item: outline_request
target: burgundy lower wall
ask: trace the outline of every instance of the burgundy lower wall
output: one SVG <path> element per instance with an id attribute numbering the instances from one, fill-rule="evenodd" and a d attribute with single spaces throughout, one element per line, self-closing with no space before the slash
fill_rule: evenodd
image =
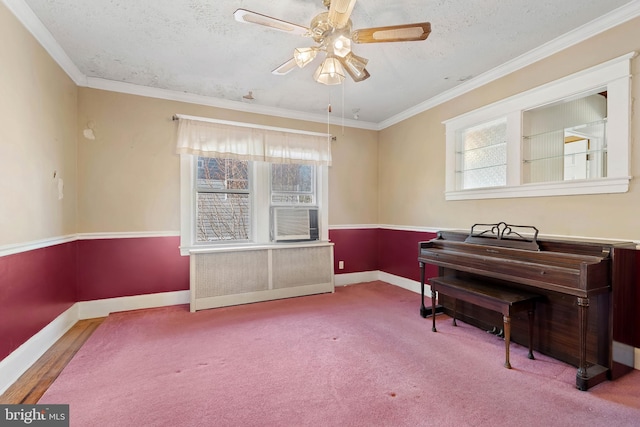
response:
<path id="1" fill-rule="evenodd" d="M 634 321 L 635 327 L 635 337 L 634 341 L 633 346 L 640 349 L 640 250 L 636 252 L 637 258 L 637 263 L 636 261 L 637 269 L 637 273 L 636 275 L 637 279 L 637 283 L 635 295 L 635 308 L 636 308 Z"/>
<path id="2" fill-rule="evenodd" d="M 436 237 L 436 233 L 428 232 L 408 231 L 385 229 L 379 229 L 379 237 L 378 256 L 379 270 L 388 273 L 413 280 L 420 281 L 420 270 L 418 260 L 418 254 L 419 242 L 426 241 Z M 426 278 L 435 276 L 437 273 L 437 267 L 428 264 L 425 269 Z"/>
<path id="3" fill-rule="evenodd" d="M 6 256 L 0 258 L 0 361 L 7 356 L 76 302 L 116 297 L 185 290 L 189 290 L 189 257 L 179 255 L 179 237 L 139 238 L 82 240 Z"/>
<path id="4" fill-rule="evenodd" d="M 77 266 L 78 288 L 78 301 L 85 301 L 108 298 L 184 290 L 189 290 L 189 256 L 180 256 L 179 247 L 179 237 L 147 237 L 143 238 L 78 240 L 78 261 Z"/>
<path id="5" fill-rule="evenodd" d="M 0 361 L 76 302 L 108 298 L 185 290 L 189 290 L 189 258 L 179 255 L 179 237 L 151 237 L 143 238 L 81 240 L 8 256 L 0 257 L 0 354 Z M 335 274 L 374 271 L 378 270 L 404 278 L 420 281 L 420 271 L 417 259 L 419 242 L 435 238 L 435 233 L 374 228 L 376 229 L 331 229 L 328 236 L 334 244 Z M 437 269 L 433 266 L 426 265 L 426 277 L 437 275 Z M 637 328 L 634 346 L 640 347 L 640 328 Z M 640 250 L 638 252 L 638 286 L 640 290 Z M 640 291 L 636 293 L 636 306 L 640 308 Z M 637 310 L 635 323 L 640 325 L 640 310 Z M 337 263 L 344 260 L 345 268 L 339 271 Z"/>
<path id="6" fill-rule="evenodd" d="M 380 270 L 392 274 L 417 281 L 420 280 L 420 271 L 417 260 L 418 252 L 418 242 L 430 240 L 435 237 L 436 233 L 426 232 L 408 231 L 373 228 L 368 229 L 335 229 L 329 231 L 329 238 L 334 244 L 334 274 L 339 274 Z M 432 276 L 437 273 L 437 268 L 427 265 L 426 274 Z M 338 270 L 338 264 L 340 260 L 344 261 L 344 270 Z"/>
<path id="7" fill-rule="evenodd" d="M 334 243 L 334 272 L 338 274 L 359 272 L 374 271 L 378 270 L 378 257 L 377 253 L 379 229 L 339 229 L 329 230 L 329 240 Z M 344 269 L 339 270 L 338 265 L 339 261 L 344 261 Z"/>
<path id="8" fill-rule="evenodd" d="M 0 360 L 2 360 L 67 309 L 77 301 L 75 266 L 76 262 L 76 242 L 70 242 L 21 253 L 0 257 Z"/>

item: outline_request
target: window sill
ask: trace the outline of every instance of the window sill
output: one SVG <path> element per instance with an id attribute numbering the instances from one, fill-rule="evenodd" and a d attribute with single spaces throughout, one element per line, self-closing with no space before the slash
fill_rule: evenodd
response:
<path id="1" fill-rule="evenodd" d="M 630 177 L 618 177 L 616 178 L 608 178 L 585 180 L 578 180 L 566 182 L 560 182 L 529 184 L 524 184 L 517 186 L 509 186 L 445 192 L 445 200 L 463 200 L 509 198 L 536 197 L 555 196 L 597 194 L 620 193 L 628 192 Z"/>
<path id="2" fill-rule="evenodd" d="M 270 250 L 298 248 L 324 246 L 330 246 L 334 243 L 327 241 L 317 240 L 315 241 L 279 242 L 275 243 L 253 243 L 231 244 L 220 244 L 202 245 L 187 247 L 180 247 L 180 252 L 182 256 L 187 256 L 193 254 L 211 253 L 220 252 L 233 252 L 259 250 Z"/>

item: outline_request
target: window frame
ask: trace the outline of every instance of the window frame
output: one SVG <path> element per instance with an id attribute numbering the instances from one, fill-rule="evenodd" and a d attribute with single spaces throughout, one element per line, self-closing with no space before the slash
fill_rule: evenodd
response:
<path id="1" fill-rule="evenodd" d="M 313 177 L 312 175 L 311 183 L 312 191 L 307 192 L 305 191 L 295 191 L 291 190 L 287 191 L 283 190 L 279 191 L 273 191 L 273 165 L 291 165 L 288 163 L 279 164 L 275 163 L 269 163 L 270 174 L 269 178 L 270 184 L 269 188 L 270 190 L 270 207 L 299 207 L 303 208 L 308 207 L 317 207 L 318 202 L 317 197 L 318 184 L 317 181 L 317 169 L 314 165 L 295 163 L 290 163 L 292 164 L 312 167 Z M 299 203 L 283 202 L 274 202 L 273 197 L 274 195 L 289 196 L 297 196 L 310 195 L 312 199 L 312 203 L 297 202 Z"/>
<path id="2" fill-rule="evenodd" d="M 271 218 L 271 162 L 249 161 L 249 187 L 251 216 L 250 237 L 248 241 L 242 240 L 203 242 L 197 242 L 196 237 L 197 192 L 196 185 L 196 178 L 198 155 L 180 154 L 180 161 L 180 238 L 180 254 L 187 257 L 192 249 L 205 249 L 216 248 L 232 250 L 239 247 L 251 247 L 260 248 L 273 245 L 293 245 L 293 243 L 281 242 L 272 242 L 270 238 Z M 328 166 L 314 164 L 315 177 L 316 202 L 313 206 L 318 208 L 318 218 L 320 230 L 320 239 L 311 243 L 328 243 Z"/>
<path id="3" fill-rule="evenodd" d="M 250 161 L 231 159 L 215 159 L 225 161 L 225 163 L 232 162 L 247 162 L 247 176 L 246 180 L 247 184 L 247 189 L 221 188 L 216 188 L 206 189 L 198 186 L 198 176 L 200 159 L 210 159 L 206 157 L 194 156 L 194 161 L 196 164 L 194 170 L 195 179 L 194 184 L 194 195 L 195 199 L 194 204 L 194 242 L 198 245 L 215 243 L 216 244 L 230 243 L 249 242 L 253 233 L 253 226 L 252 219 L 254 214 L 253 197 L 254 188 L 252 176 L 253 176 L 252 166 Z M 226 196 L 235 194 L 247 196 L 249 213 L 248 235 L 248 239 L 225 239 L 205 241 L 199 241 L 197 237 L 197 229 L 199 210 L 198 196 L 201 194 L 222 194 Z"/>
<path id="4" fill-rule="evenodd" d="M 630 178 L 630 148 L 631 60 L 637 53 L 633 52 L 514 96 L 442 122 L 446 127 L 446 163 L 445 200 L 457 200 L 549 196 L 587 194 L 622 193 L 628 191 Z M 524 111 L 545 105 L 604 86 L 608 93 L 607 107 L 608 111 L 608 151 L 607 168 L 608 176 L 604 178 L 523 184 L 522 171 L 522 115 Z M 507 166 L 505 186 L 461 190 L 456 175 L 456 163 L 457 135 L 461 130 L 501 118 L 507 118 Z"/>

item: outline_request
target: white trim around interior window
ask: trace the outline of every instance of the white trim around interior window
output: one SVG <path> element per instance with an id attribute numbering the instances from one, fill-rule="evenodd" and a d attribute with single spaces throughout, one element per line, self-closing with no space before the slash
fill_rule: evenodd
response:
<path id="1" fill-rule="evenodd" d="M 446 200 L 456 200 L 589 194 L 619 193 L 628 191 L 630 178 L 630 161 L 631 61 L 638 53 L 632 52 L 627 54 L 544 85 L 442 122 L 446 127 L 446 167 L 445 194 Z M 522 111 L 541 106 L 597 88 L 606 88 L 608 95 L 608 161 L 606 178 L 523 184 L 521 171 L 522 121 Z M 456 181 L 456 135 L 459 130 L 503 117 L 507 117 L 507 173 L 505 186 L 497 187 L 461 190 Z"/>

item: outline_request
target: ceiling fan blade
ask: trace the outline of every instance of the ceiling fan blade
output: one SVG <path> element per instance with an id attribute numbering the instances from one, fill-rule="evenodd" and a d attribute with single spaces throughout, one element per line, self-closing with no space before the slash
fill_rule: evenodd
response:
<path id="1" fill-rule="evenodd" d="M 328 15 L 328 19 L 329 23 L 337 29 L 340 29 L 346 26 L 349 21 L 353 8 L 357 0 L 331 0 Z"/>
<path id="2" fill-rule="evenodd" d="M 428 22 L 391 26 L 353 30 L 352 36 L 352 40 L 357 43 L 401 42 L 425 40 L 429 35 L 431 31 L 431 24 Z"/>
<path id="3" fill-rule="evenodd" d="M 234 13 L 234 18 L 239 22 L 262 25 L 277 30 L 293 34 L 305 36 L 310 34 L 308 28 L 303 26 L 291 23 L 265 15 L 244 9 L 237 9 Z"/>
<path id="4" fill-rule="evenodd" d="M 288 73 L 295 68 L 299 67 L 298 66 L 294 58 L 292 58 L 282 64 L 272 71 L 272 74 L 277 75 L 284 75 Z"/>

